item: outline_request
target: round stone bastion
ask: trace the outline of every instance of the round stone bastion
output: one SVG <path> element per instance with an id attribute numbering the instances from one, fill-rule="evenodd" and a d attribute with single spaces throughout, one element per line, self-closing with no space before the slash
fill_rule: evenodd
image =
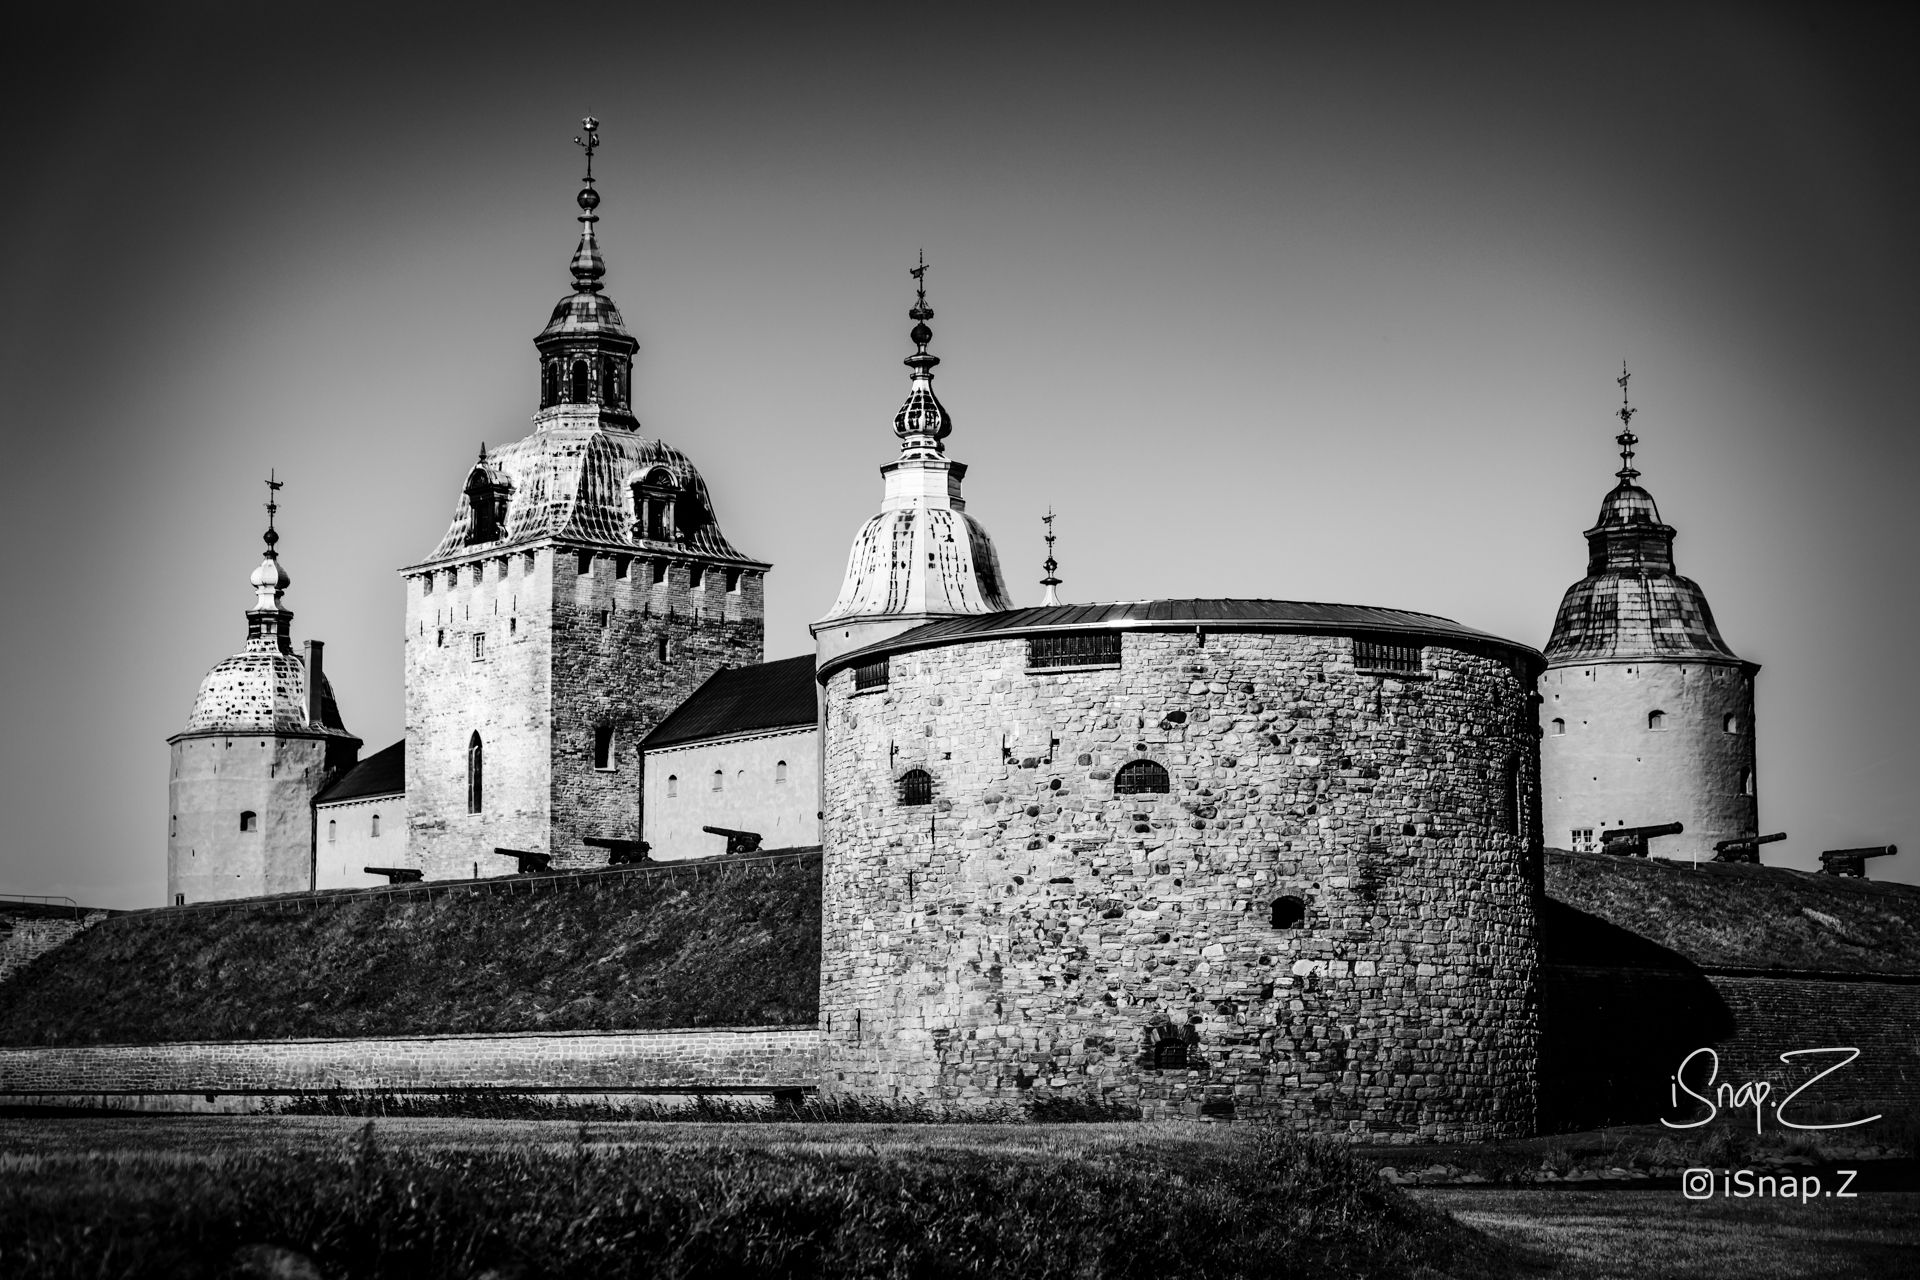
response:
<path id="1" fill-rule="evenodd" d="M 1536 651 L 1429 615 L 1375 608 L 1254 600 L 1177 600 L 1025 609 L 932 622 L 824 662 L 824 883 L 821 1005 L 822 1095 L 919 1101 L 964 1110 L 1050 1100 L 1136 1104 L 1147 1117 L 1262 1118 L 1367 1141 L 1481 1140 L 1533 1131 L 1538 1055 L 1539 750 L 1534 687 L 1544 661 Z"/>

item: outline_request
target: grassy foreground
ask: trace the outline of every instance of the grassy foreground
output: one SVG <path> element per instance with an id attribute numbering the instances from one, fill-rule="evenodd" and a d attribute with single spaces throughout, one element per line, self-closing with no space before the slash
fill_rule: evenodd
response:
<path id="1" fill-rule="evenodd" d="M 596 1143 L 582 1127 L 571 1144 L 392 1148 L 372 1123 L 327 1149 L 22 1153 L 0 1156 L 0 1275 L 218 1277 L 249 1258 L 267 1275 L 262 1246 L 283 1248 L 279 1274 L 342 1277 L 856 1276 L 1163 1277 L 1479 1275 L 1506 1271 L 1503 1248 L 1390 1187 L 1342 1150 L 1267 1132 L 1223 1142 L 1158 1141 L 1153 1133 L 1073 1141 L 1027 1130 L 1018 1142 L 923 1136 L 909 1144 L 813 1134 L 808 1141 Z M 310 1270 L 286 1270 L 295 1254 Z"/>

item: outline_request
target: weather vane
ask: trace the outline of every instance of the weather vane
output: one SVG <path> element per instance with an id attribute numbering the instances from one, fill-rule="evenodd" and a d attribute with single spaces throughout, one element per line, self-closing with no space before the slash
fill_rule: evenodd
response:
<path id="1" fill-rule="evenodd" d="M 924 250 L 920 250 L 918 265 L 910 269 L 910 274 L 916 281 L 916 288 L 920 304 L 924 307 L 925 299 L 925 274 L 929 265 L 924 258 Z"/>
<path id="2" fill-rule="evenodd" d="M 1060 605 L 1056 590 L 1061 581 L 1056 574 L 1058 565 L 1054 555 L 1054 545 L 1056 538 L 1053 526 L 1055 515 L 1050 506 L 1048 511 L 1042 519 L 1046 529 L 1044 537 L 1047 545 L 1047 553 L 1043 566 L 1046 575 L 1041 581 L 1046 590 L 1042 602 L 1043 606 Z"/>
<path id="3" fill-rule="evenodd" d="M 595 117 L 587 116 L 582 118 L 583 134 L 574 139 L 575 143 L 583 148 L 586 156 L 587 166 L 586 181 L 592 182 L 591 164 L 594 152 L 598 144 L 597 130 L 600 124 Z"/>
<path id="4" fill-rule="evenodd" d="M 266 555 L 271 558 L 277 555 L 274 548 L 279 536 L 275 528 L 275 518 L 277 511 L 277 493 L 285 484 L 277 480 L 277 469 L 270 469 L 269 479 L 265 482 L 269 490 L 269 498 L 265 506 L 269 516 L 269 526 L 263 537 L 267 547 Z"/>

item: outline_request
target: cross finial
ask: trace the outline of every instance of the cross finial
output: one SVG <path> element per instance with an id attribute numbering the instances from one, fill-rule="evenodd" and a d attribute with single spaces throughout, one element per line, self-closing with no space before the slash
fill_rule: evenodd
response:
<path id="1" fill-rule="evenodd" d="M 598 143 L 597 131 L 599 126 L 598 119 L 586 115 L 582 120 L 583 134 L 575 137 L 574 142 L 584 149 L 587 166 L 585 181 L 592 183 L 593 179 L 591 170 L 592 158 Z"/>
<path id="2" fill-rule="evenodd" d="M 1632 465 L 1634 456 L 1633 447 L 1638 438 L 1631 428 L 1631 421 L 1637 410 L 1629 404 L 1628 386 L 1631 375 L 1623 358 L 1621 375 L 1616 381 L 1622 392 L 1622 405 L 1615 415 L 1622 423 L 1622 431 L 1615 437 L 1621 451 L 1622 467 L 1616 474 L 1623 482 L 1630 482 L 1640 474 Z"/>

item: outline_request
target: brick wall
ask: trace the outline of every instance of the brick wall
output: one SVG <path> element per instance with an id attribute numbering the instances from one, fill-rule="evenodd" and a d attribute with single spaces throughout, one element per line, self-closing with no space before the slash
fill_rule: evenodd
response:
<path id="1" fill-rule="evenodd" d="M 988 639 L 894 656 L 886 690 L 856 693 L 851 669 L 828 681 L 822 994 L 823 1092 L 991 1100 L 1053 1090 L 1139 1101 L 1149 1112 L 1267 1115 L 1310 1128 L 1392 1140 L 1481 1138 L 1530 1132 L 1535 1119 L 1537 930 L 1533 896 L 1538 815 L 1531 682 L 1495 658 L 1429 646 L 1424 674 L 1405 679 L 1356 672 L 1347 637 L 1126 631 L 1119 667 L 1028 672 L 1024 639 Z M 1115 795 L 1115 771 L 1135 759 L 1157 760 L 1171 774 L 1171 795 Z M 1157 1066 L 1146 1041 L 1161 1024 L 1198 1033 L 1186 1066 Z M 915 767 L 932 775 L 934 804 L 902 805 L 896 780 Z M 1274 929 L 1270 906 L 1284 895 L 1306 903 L 1300 925 Z"/>
<path id="2" fill-rule="evenodd" d="M 334 1091 L 424 1092 L 478 1089 L 550 1093 L 751 1092 L 813 1087 L 818 1073 L 818 1034 L 811 1029 L 759 1028 L 695 1030 L 454 1035 L 389 1038 L 192 1043 L 66 1048 L 0 1048 L 0 1106 L 85 1098 L 144 1098 L 151 1109 L 166 1109 L 169 1095 L 184 1109 L 190 1097 L 213 1101 L 223 1095 L 272 1096 Z"/>

